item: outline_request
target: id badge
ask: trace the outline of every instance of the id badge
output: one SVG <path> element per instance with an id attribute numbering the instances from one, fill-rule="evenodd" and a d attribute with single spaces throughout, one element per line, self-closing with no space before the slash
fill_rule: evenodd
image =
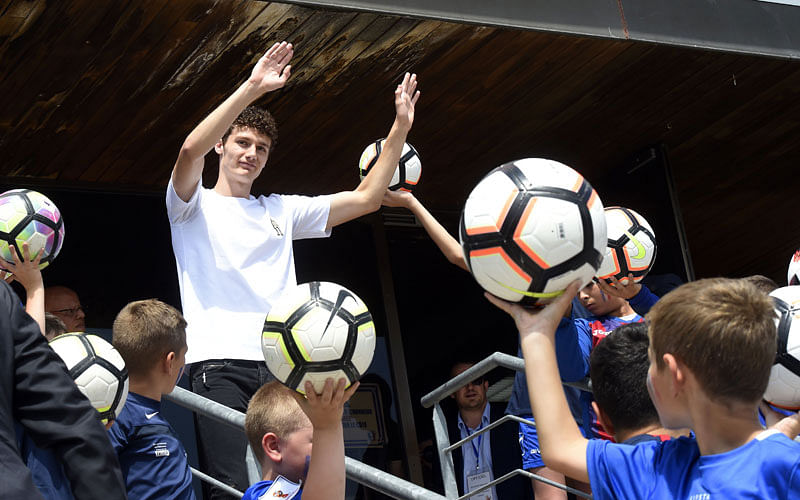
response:
<path id="1" fill-rule="evenodd" d="M 487 471 L 482 472 L 477 472 L 474 474 L 467 474 L 467 486 L 468 492 L 474 491 L 488 484 L 491 480 L 491 474 Z M 471 500 L 494 500 L 492 494 L 492 488 L 487 488 L 479 493 L 468 498 Z"/>
<path id="2" fill-rule="evenodd" d="M 259 500 L 266 499 L 279 498 L 283 500 L 289 500 L 295 497 L 300 490 L 302 484 L 295 483 L 287 479 L 280 475 L 278 475 L 266 492 L 261 497 L 260 495 Z"/>

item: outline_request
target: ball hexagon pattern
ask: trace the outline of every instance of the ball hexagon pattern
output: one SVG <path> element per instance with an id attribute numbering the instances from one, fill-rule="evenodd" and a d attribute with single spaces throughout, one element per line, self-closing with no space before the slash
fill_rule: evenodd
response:
<path id="1" fill-rule="evenodd" d="M 123 408 L 128 392 L 128 375 L 122 357 L 112 345 L 100 337 L 82 333 L 68 333 L 59 336 L 50 341 L 51 348 L 61 357 L 79 389 L 87 398 L 99 413 L 104 423 L 115 419 Z"/>
<path id="2" fill-rule="evenodd" d="M 42 250 L 40 269 L 45 268 L 58 254 L 63 243 L 64 235 L 64 224 L 58 209 L 52 201 L 41 193 L 25 189 L 16 189 L 0 194 L 0 258 L 9 263 L 13 263 L 12 247 L 14 247 L 18 255 L 22 256 L 22 245 L 27 242 L 31 256 Z"/>
<path id="3" fill-rule="evenodd" d="M 503 299 L 529 306 L 540 304 L 561 294 L 570 281 L 580 280 L 584 285 L 591 280 L 601 263 L 607 235 L 602 203 L 591 185 L 576 171 L 556 161 L 537 158 L 529 158 L 504 164 L 488 173 L 475 187 L 466 201 L 460 222 L 459 235 L 465 260 L 476 281 L 486 290 Z"/>
<path id="4" fill-rule="evenodd" d="M 388 188 L 391 190 L 396 190 L 411 191 L 418 183 L 420 179 L 422 170 L 420 157 L 416 149 L 410 143 L 404 143 L 400 159 L 391 179 Z M 361 154 L 359 162 L 359 175 L 362 180 L 376 163 L 384 146 L 385 139 L 379 139 L 367 146 Z"/>
<path id="5" fill-rule="evenodd" d="M 652 228 L 645 218 L 633 210 L 622 207 L 609 207 L 604 210 L 607 223 L 608 240 L 603 261 L 597 274 L 598 279 L 605 279 L 609 284 L 613 284 L 610 278 L 614 277 L 623 284 L 627 284 L 631 273 L 635 282 L 640 282 L 652 268 L 657 254 L 657 247 L 654 232 Z"/>
<path id="6" fill-rule="evenodd" d="M 800 286 L 795 285 L 776 289 L 769 295 L 773 298 L 777 315 L 776 320 L 778 339 L 778 346 L 775 363 L 772 368 L 767 389 L 764 395 L 765 400 L 781 408 L 792 410 L 800 410 Z"/>
<path id="7" fill-rule="evenodd" d="M 286 290 L 275 304 L 265 320 L 262 336 L 262 351 L 269 370 L 277 379 L 292 389 L 301 393 L 305 392 L 305 381 L 311 381 L 316 392 L 322 392 L 326 378 L 345 378 L 350 386 L 369 368 L 375 350 L 375 330 L 372 318 L 366 306 L 358 296 L 340 285 L 327 282 L 311 282 Z"/>

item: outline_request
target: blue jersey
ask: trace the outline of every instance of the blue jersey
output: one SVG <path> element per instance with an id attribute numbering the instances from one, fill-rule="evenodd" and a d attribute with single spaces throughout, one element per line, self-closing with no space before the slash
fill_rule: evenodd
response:
<path id="1" fill-rule="evenodd" d="M 252 485 L 245 491 L 242 500 L 252 500 L 269 499 L 300 500 L 302 492 L 300 485 L 287 480 L 280 475 L 275 481 L 267 480 L 263 480 Z M 278 483 L 273 491 L 269 491 L 270 495 L 266 495 L 274 483 Z"/>
<path id="2" fill-rule="evenodd" d="M 505 413 L 518 416 L 528 417 L 532 415 L 532 411 L 530 402 L 526 377 L 524 372 L 516 371 L 512 387 L 512 391 Z M 580 415 L 580 407 L 579 402 L 580 390 L 576 388 L 568 386 L 564 386 L 565 395 L 567 399 L 570 409 L 577 421 L 579 421 Z M 572 318 L 584 318 L 591 317 L 591 313 L 585 309 L 577 298 L 572 301 Z M 520 346 L 518 349 L 517 357 L 523 358 Z"/>
<path id="3" fill-rule="evenodd" d="M 70 484 L 58 459 L 51 451 L 39 448 L 27 434 L 21 424 L 15 421 L 15 429 L 19 450 L 23 460 L 30 471 L 33 482 L 45 499 L 52 500 L 73 500 Z"/>
<path id="4" fill-rule="evenodd" d="M 117 453 L 130 498 L 184 499 L 195 500 L 191 473 L 184 448 L 171 425 L 161 415 L 161 402 L 133 393 L 129 393 L 124 407 L 119 416 L 108 432 L 113 446 Z"/>
<path id="5" fill-rule="evenodd" d="M 647 442 L 632 446 L 612 443 L 600 440 L 590 440 L 587 449 L 587 465 L 593 496 L 596 500 L 613 499 L 727 500 L 744 499 L 771 499 L 800 500 L 800 444 L 794 442 L 776 431 L 764 431 L 755 439 L 740 447 L 725 453 L 701 456 L 696 441 L 692 436 L 661 442 Z"/>

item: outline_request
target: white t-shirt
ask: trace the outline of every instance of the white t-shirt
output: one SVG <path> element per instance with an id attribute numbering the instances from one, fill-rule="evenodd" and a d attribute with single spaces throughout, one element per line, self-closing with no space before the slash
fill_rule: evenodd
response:
<path id="1" fill-rule="evenodd" d="M 170 179 L 167 189 L 166 202 L 177 266 L 183 313 L 187 320 L 187 363 L 213 359 L 263 360 L 260 342 L 264 320 L 272 305 L 286 287 L 296 285 L 292 240 L 330 236 L 325 229 L 330 209 L 330 196 L 315 197 L 276 195 L 242 198 L 223 196 L 210 189 L 203 188 L 200 182 L 190 200 L 186 203 L 178 196 Z"/>

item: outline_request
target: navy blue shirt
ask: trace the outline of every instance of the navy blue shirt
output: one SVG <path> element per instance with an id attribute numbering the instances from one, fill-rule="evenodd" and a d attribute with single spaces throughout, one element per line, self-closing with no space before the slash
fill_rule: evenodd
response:
<path id="1" fill-rule="evenodd" d="M 129 498 L 143 499 L 150 498 L 195 500 L 195 495 L 192 486 L 192 477 L 185 450 L 172 426 L 161 416 L 161 402 L 130 392 L 124 407 L 116 421 L 108 432 L 113 446 L 118 455 Z"/>

